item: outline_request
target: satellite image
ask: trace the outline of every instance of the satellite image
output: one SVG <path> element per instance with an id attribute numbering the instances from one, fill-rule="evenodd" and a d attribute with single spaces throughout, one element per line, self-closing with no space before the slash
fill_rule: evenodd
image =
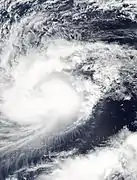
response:
<path id="1" fill-rule="evenodd" d="M 137 0 L 0 0 L 0 180 L 137 180 Z"/>

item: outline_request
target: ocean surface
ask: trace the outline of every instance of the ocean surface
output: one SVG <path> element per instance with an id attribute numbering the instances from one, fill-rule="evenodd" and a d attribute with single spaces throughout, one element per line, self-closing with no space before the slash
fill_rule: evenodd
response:
<path id="1" fill-rule="evenodd" d="M 137 73 L 137 0 L 0 0 L 0 180 L 137 180 Z"/>

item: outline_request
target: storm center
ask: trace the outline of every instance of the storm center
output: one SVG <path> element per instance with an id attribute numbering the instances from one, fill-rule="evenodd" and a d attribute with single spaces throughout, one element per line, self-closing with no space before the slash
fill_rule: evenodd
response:
<path id="1" fill-rule="evenodd" d="M 14 84 L 15 85 L 5 91 L 4 95 L 5 99 L 2 110 L 9 118 L 14 120 L 21 124 L 30 124 L 45 123 L 43 124 L 50 127 L 52 126 L 56 127 L 58 123 L 58 125 L 65 125 L 71 123 L 72 123 L 73 119 L 76 119 L 76 116 L 79 109 L 80 103 L 80 97 L 73 86 L 72 86 L 71 82 L 69 82 L 68 78 L 53 73 L 53 75 L 48 75 L 44 78 L 40 79 L 33 87 L 24 86 L 22 82 Z"/>

